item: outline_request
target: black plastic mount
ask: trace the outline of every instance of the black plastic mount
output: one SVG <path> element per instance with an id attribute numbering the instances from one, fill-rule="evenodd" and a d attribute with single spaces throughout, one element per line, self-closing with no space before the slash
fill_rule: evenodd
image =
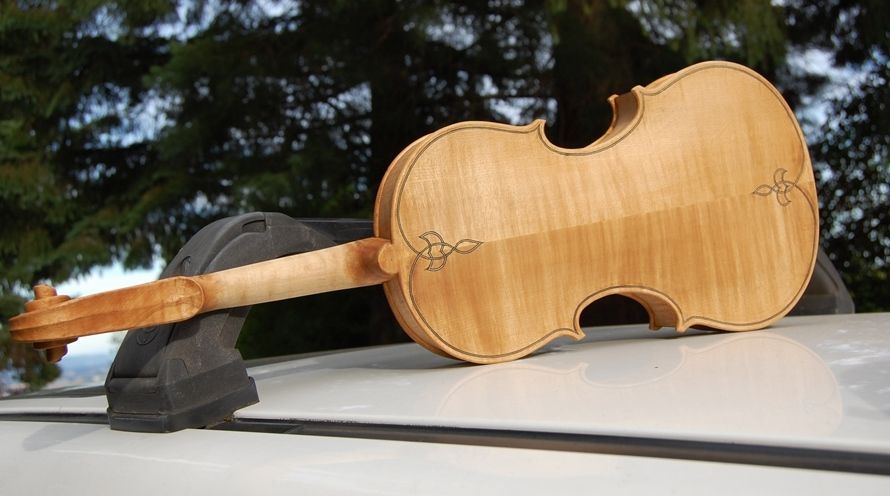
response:
<path id="1" fill-rule="evenodd" d="M 184 322 L 132 330 L 127 333 L 111 367 L 105 385 L 108 402 L 108 417 L 111 429 L 146 432 L 169 432 L 213 424 L 229 416 L 236 410 L 259 401 L 256 388 L 235 345 L 250 307 L 242 307 L 203 314 Z M 258 212 L 217 220 L 196 233 L 162 272 L 160 278 L 181 275 L 196 275 L 324 248 L 372 236 L 371 222 L 360 220 L 297 220 L 282 214 Z"/>

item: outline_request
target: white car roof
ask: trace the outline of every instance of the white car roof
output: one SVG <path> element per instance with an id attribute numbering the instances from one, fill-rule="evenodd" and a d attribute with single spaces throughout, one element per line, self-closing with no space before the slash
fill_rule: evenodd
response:
<path id="1" fill-rule="evenodd" d="M 308 356 L 250 368 L 249 373 L 256 381 L 260 402 L 234 413 L 239 421 L 339 422 L 443 428 L 462 428 L 701 441 L 890 454 L 890 314 L 859 314 L 785 318 L 768 330 L 742 333 L 712 333 L 692 330 L 683 336 L 666 329 L 654 333 L 643 326 L 618 326 L 586 329 L 587 337 L 580 343 L 559 342 L 532 356 L 512 362 L 493 365 L 471 365 L 436 356 L 414 344 L 394 345 Z M 35 396 L 0 401 L 0 415 L 35 414 L 103 415 L 107 407 L 104 395 L 74 395 L 69 397 Z"/>

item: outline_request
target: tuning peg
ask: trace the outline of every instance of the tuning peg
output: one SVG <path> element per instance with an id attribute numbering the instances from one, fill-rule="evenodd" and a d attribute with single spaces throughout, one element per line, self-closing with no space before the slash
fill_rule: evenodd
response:
<path id="1" fill-rule="evenodd" d="M 33 287 L 35 298 L 25 304 L 25 309 L 26 313 L 42 310 L 55 306 L 71 299 L 66 295 L 58 295 L 55 289 L 47 285 L 40 284 Z M 35 342 L 33 342 L 34 349 L 43 350 L 47 361 L 55 363 L 60 361 L 67 353 L 67 345 L 76 341 L 76 338 Z"/>

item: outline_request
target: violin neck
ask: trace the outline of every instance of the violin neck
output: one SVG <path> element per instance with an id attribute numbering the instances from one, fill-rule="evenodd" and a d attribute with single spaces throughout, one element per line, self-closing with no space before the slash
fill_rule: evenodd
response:
<path id="1" fill-rule="evenodd" d="M 396 272 L 396 265 L 390 252 L 391 244 L 388 240 L 377 238 L 368 238 L 328 248 L 284 257 L 263 262 L 193 277 L 204 291 L 204 301 L 201 312 L 244 306 L 339 290 L 380 284 L 392 278 Z"/>
<path id="2" fill-rule="evenodd" d="M 78 337 L 105 332 L 145 327 L 183 321 L 201 313 L 219 309 L 239 307 L 343 289 L 379 284 L 392 278 L 396 272 L 391 242 L 378 238 L 369 238 L 333 247 L 197 276 L 177 276 L 153 282 L 73 299 L 56 295 L 55 290 L 46 286 L 35 287 L 35 300 L 26 304 L 26 312 L 10 319 L 10 329 L 15 339 L 24 342 L 58 342 L 64 344 Z"/>

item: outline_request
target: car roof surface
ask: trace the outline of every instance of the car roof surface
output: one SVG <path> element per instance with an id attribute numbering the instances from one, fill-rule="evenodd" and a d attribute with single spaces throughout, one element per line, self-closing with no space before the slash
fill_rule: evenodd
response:
<path id="1" fill-rule="evenodd" d="M 437 356 L 412 343 L 312 355 L 253 367 L 248 371 L 255 380 L 261 402 L 235 412 L 236 419 L 358 423 L 508 430 L 694 440 L 890 454 L 890 314 L 858 314 L 785 318 L 764 332 L 716 333 L 695 330 L 679 335 L 667 328 L 654 333 L 641 325 L 588 328 L 582 342 L 560 341 L 522 360 L 492 365 L 472 365 Z M 0 401 L 0 414 L 32 413 L 69 414 L 103 414 L 107 406 L 104 395 L 79 395 L 74 391 L 66 397 L 32 396 Z"/>

